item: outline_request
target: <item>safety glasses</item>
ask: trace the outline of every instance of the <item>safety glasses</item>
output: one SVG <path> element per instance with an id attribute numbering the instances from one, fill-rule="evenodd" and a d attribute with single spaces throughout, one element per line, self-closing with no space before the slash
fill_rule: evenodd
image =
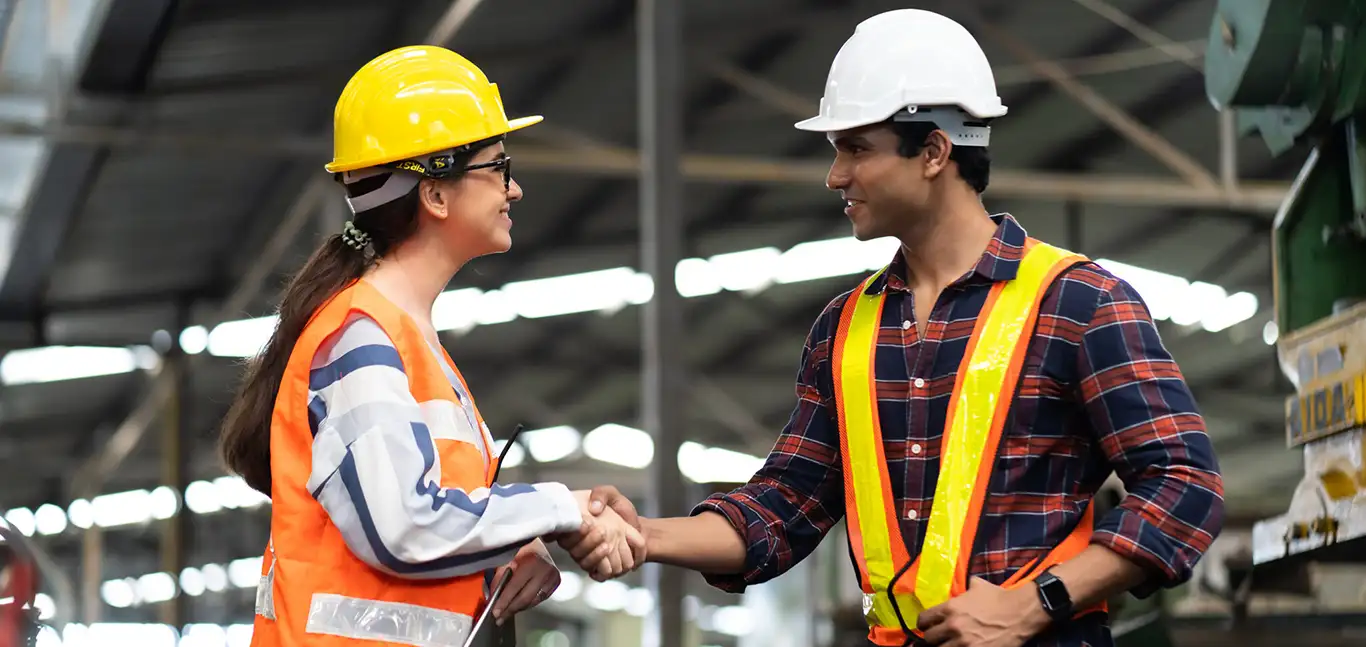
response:
<path id="1" fill-rule="evenodd" d="M 412 159 L 393 163 L 386 165 L 392 168 L 414 172 L 428 178 L 437 179 L 444 179 L 450 177 L 454 172 L 454 156 L 449 154 L 439 154 L 428 157 L 425 161 Z M 492 161 L 462 167 L 461 172 L 490 168 L 502 170 L 505 191 L 510 190 L 511 176 L 511 157 L 506 156 Z"/>
<path id="2" fill-rule="evenodd" d="M 477 170 L 487 168 L 501 169 L 504 183 L 505 191 L 510 190 L 511 174 L 511 157 L 505 157 L 488 162 L 466 166 L 462 169 L 465 171 Z"/>

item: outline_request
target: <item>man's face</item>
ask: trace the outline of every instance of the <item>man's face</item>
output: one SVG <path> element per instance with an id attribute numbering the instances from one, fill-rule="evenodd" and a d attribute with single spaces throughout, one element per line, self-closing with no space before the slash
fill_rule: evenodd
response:
<path id="1" fill-rule="evenodd" d="M 929 183 L 925 173 L 924 154 L 911 158 L 902 157 L 898 152 L 900 138 L 886 125 L 876 125 L 828 134 L 837 154 L 827 175 L 827 187 L 840 193 L 845 202 L 845 215 L 852 221 L 854 237 L 864 240 L 899 234 L 906 230 L 908 219 L 924 212 L 929 195 Z"/>

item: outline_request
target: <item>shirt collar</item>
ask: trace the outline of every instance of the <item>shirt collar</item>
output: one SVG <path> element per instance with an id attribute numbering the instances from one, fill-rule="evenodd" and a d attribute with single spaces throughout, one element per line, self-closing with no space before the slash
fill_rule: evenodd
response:
<path id="1" fill-rule="evenodd" d="M 987 248 L 973 269 L 966 273 L 951 284 L 955 286 L 979 282 L 995 282 L 1013 280 L 1018 272 L 1028 234 L 1024 228 L 1007 212 L 990 216 L 998 226 Z M 908 271 L 902 249 L 898 248 L 885 271 L 869 284 L 866 294 L 877 294 L 887 289 L 904 292 L 909 291 L 906 280 Z"/>

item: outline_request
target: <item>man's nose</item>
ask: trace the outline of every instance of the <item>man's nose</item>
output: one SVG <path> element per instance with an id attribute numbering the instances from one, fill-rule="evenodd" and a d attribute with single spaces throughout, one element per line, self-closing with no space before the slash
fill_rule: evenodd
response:
<path id="1" fill-rule="evenodd" d="M 826 179 L 826 185 L 829 190 L 836 191 L 842 190 L 849 185 L 849 175 L 840 164 L 832 164 Z"/>

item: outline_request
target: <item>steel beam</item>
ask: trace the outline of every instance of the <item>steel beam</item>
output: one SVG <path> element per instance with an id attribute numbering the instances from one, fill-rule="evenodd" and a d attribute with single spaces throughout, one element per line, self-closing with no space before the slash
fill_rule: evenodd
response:
<path id="1" fill-rule="evenodd" d="M 1288 183 L 1249 183 L 1234 192 L 1227 192 L 1215 185 L 1198 187 L 1166 179 L 1098 174 L 1056 174 L 994 169 L 987 196 L 1027 199 L 1075 200 L 1118 204 L 1220 208 L 1275 213 L 1286 194 Z M 685 155 L 682 161 L 682 171 L 689 180 L 701 182 L 768 184 L 791 184 L 821 188 L 828 169 L 829 161 L 787 160 L 757 157 L 709 155 Z M 539 170 L 614 176 L 637 173 L 638 159 L 625 153 L 607 158 L 587 153 L 518 147 L 515 153 L 520 167 Z"/>
<path id="2" fill-rule="evenodd" d="M 1004 169 L 993 170 L 991 184 L 986 195 L 995 198 L 1069 200 L 1125 205 L 1227 209 L 1274 214 L 1288 191 L 1288 182 L 1246 182 L 1229 191 L 1215 184 L 1198 187 L 1166 178 L 1104 174 L 1051 173 Z M 226 151 L 247 151 L 265 155 L 316 159 L 325 153 L 326 143 L 311 137 L 284 136 L 274 137 L 230 136 L 193 133 L 149 133 L 118 129 L 88 128 L 64 128 L 46 134 L 58 141 L 74 140 L 145 148 L 161 146 L 180 149 Z M 690 154 L 682 156 L 681 171 L 689 182 L 761 184 L 787 184 L 821 188 L 830 163 L 826 160 L 788 159 L 753 156 Z M 603 144 L 588 147 L 581 138 L 558 130 L 555 136 L 562 141 L 578 141 L 574 148 L 552 148 L 518 145 L 514 152 L 520 169 L 601 177 L 638 178 L 641 165 L 638 150 Z M 4 129 L 13 133 L 24 129 L 15 125 Z M 327 184 L 322 177 L 310 185 Z"/>
<path id="3" fill-rule="evenodd" d="M 1199 63 L 1203 56 L 1203 44 L 1199 45 L 1199 50 L 1187 42 L 1177 42 L 1149 26 L 1104 0 L 1071 0 L 1124 30 L 1157 49 L 1172 60 L 1183 64 L 1198 72 L 1205 72 Z"/>
<path id="4" fill-rule="evenodd" d="M 1040 80 L 1027 83 L 1018 88 L 1002 95 L 1013 114 L 1022 115 L 1035 108 L 1042 100 L 1054 91 L 1046 81 Z M 1114 44 L 1125 38 L 1125 29 L 1118 27 L 1106 29 L 1097 29 L 1081 43 L 1078 48 L 1068 53 L 1072 56 L 1095 56 L 1113 52 Z M 1153 22 L 1165 19 L 1186 4 L 1188 0 L 1149 0 L 1136 13 L 1142 20 Z M 1000 22 L 1009 22 L 989 7 L 978 11 L 982 15 L 989 16 Z M 994 69 L 1008 68 L 996 60 Z M 974 8 L 969 3 L 957 3 L 961 6 L 967 5 L 970 11 Z"/>
<path id="5" fill-rule="evenodd" d="M 676 288 L 675 267 L 682 258 L 684 228 L 683 179 L 680 165 L 683 149 L 682 9 L 673 0 L 638 0 L 638 68 L 640 164 L 641 265 L 654 281 L 654 297 L 646 304 L 642 319 L 643 365 L 642 417 L 646 431 L 653 437 L 657 456 L 676 457 L 684 434 L 685 414 L 684 401 L 675 395 L 685 392 L 683 301 Z M 656 603 L 645 621 L 643 644 L 649 647 L 682 647 L 684 621 L 684 591 L 683 570 L 649 563 L 644 577 Z M 651 464 L 647 515 L 657 517 L 686 515 L 685 488 L 676 460 L 657 460 Z"/>
<path id="6" fill-rule="evenodd" d="M 802 118 L 812 113 L 814 102 L 788 89 L 775 84 L 722 59 L 713 58 L 704 62 L 708 71 L 753 98 L 783 114 L 797 118 Z M 1112 71 L 1174 60 L 1191 65 L 1200 58 L 1191 48 L 1191 43 L 1177 43 L 1157 34 L 1145 38 L 1153 47 L 1099 57 L 1088 57 L 1067 62 L 1092 72 Z M 1230 114 L 1220 117 L 1221 175 L 1221 187 L 1227 192 L 1236 192 L 1236 136 Z M 1026 64 L 1005 71 L 1015 77 L 1015 83 L 1045 77 L 1039 70 L 1049 71 L 1046 65 L 1041 68 L 1042 61 L 1034 60 L 1032 65 Z M 996 196 L 1001 194 L 999 171 L 992 185 Z M 1061 61 L 1056 69 L 1071 74 Z M 1088 3 L 1093 0 L 1077 0 Z M 1134 29 L 1122 23 L 1128 29 Z"/>
<path id="7" fill-rule="evenodd" d="M 1203 50 L 1206 39 L 1194 40 L 1137 48 L 1102 54 L 1055 59 L 1058 66 L 1074 77 L 1109 74 L 1174 63 L 1197 64 L 1204 57 L 1196 48 Z M 803 119 L 814 113 L 818 101 L 751 73 L 724 59 L 708 58 L 703 61 L 704 68 L 715 77 L 733 85 L 738 89 L 783 114 Z M 993 71 L 998 88 L 1026 83 L 1048 80 L 1036 68 L 1025 64 L 996 66 Z M 1181 53 L 1179 58 L 1173 59 L 1173 48 Z"/>
<path id="8" fill-rule="evenodd" d="M 15 233 L 9 258 L 0 258 L 0 310 L 6 319 L 37 319 L 41 304 L 49 275 L 58 258 L 61 244 L 78 217 L 94 179 L 106 156 L 99 148 L 59 143 L 50 152 L 41 175 L 36 180 L 25 204 L 16 215 Z"/>
<path id="9" fill-rule="evenodd" d="M 731 85 L 736 89 L 788 116 L 800 119 L 814 115 L 819 103 L 752 73 L 724 59 L 714 58 L 704 62 L 705 67 L 713 76 Z"/>
<path id="10" fill-rule="evenodd" d="M 1057 63 L 1067 72 L 1077 78 L 1123 72 L 1172 63 L 1198 63 L 1203 57 L 1202 53 L 1192 53 L 1190 57 L 1174 60 L 1164 48 L 1152 47 L 1140 47 L 1102 54 L 1057 59 Z M 1038 71 L 1027 65 L 1016 64 L 997 67 L 993 70 L 998 88 L 1046 80 Z M 1173 44 L 1187 50 L 1198 49 L 1202 52 L 1207 40 L 1202 38 Z"/>
<path id="11" fill-rule="evenodd" d="M 1200 62 L 1203 58 L 1204 41 L 1179 43 L 1158 32 L 1104 0 L 1072 0 L 1077 4 L 1108 20 L 1163 54 L 1172 61 L 1182 63 L 1194 70 L 1203 74 L 1203 69 Z"/>
<path id="12" fill-rule="evenodd" d="M 174 385 L 163 415 L 161 455 L 163 484 L 183 493 L 189 484 L 188 471 L 189 452 L 185 441 L 193 436 L 185 433 L 185 429 L 190 423 L 189 412 L 192 405 L 192 395 L 186 363 L 188 356 L 174 346 L 162 356 Z M 189 515 L 178 514 L 161 523 L 160 551 L 161 555 L 161 570 L 177 577 L 187 565 L 187 536 L 191 526 Z M 160 622 L 173 626 L 181 626 L 188 620 L 189 598 L 182 594 L 161 605 L 159 609 Z"/>
<path id="13" fill-rule="evenodd" d="M 81 589 L 81 619 L 87 626 L 101 622 L 104 604 L 99 593 L 103 578 L 103 529 L 96 524 L 82 532 L 80 557 Z"/>
<path id="14" fill-rule="evenodd" d="M 62 28 L 68 9 L 65 2 L 29 2 L 19 23 L 8 28 L 9 37 L 24 36 L 5 45 L 10 49 L 21 48 L 44 53 L 42 88 L 11 88 L 25 93 L 31 90 L 47 99 L 46 121 L 59 122 L 69 117 L 86 121 L 116 122 L 124 117 L 120 110 L 67 113 L 68 95 L 77 90 L 87 93 L 137 94 L 144 85 L 152 62 L 164 38 L 165 27 L 175 9 L 176 0 L 148 0 L 136 11 L 113 12 L 102 9 L 93 12 L 90 24 L 93 36 L 78 85 L 67 76 L 58 59 L 51 57 L 51 35 Z M 48 141 L 51 151 L 45 158 L 23 204 L 15 215 L 12 253 L 0 261 L 0 309 L 10 318 L 20 316 L 37 320 L 35 342 L 42 343 L 40 305 L 52 267 L 58 258 L 61 243 L 76 220 L 107 154 L 97 144 L 94 148 L 66 142 Z M 41 137 L 45 129 L 39 128 L 35 134 Z"/>
<path id="15" fill-rule="evenodd" d="M 1157 133 L 1140 122 L 1126 111 L 1078 80 L 1054 61 L 1047 60 L 1013 34 L 984 20 L 974 20 L 975 26 L 1008 50 L 1017 58 L 1043 76 L 1059 90 L 1086 108 L 1132 143 L 1153 156 L 1195 187 L 1212 188 L 1217 185 L 1213 177 L 1201 164 Z"/>
<path id="16" fill-rule="evenodd" d="M 442 45 L 449 43 L 454 36 L 465 24 L 476 8 L 481 4 L 483 0 L 454 0 L 429 34 L 426 40 L 429 44 Z"/>

